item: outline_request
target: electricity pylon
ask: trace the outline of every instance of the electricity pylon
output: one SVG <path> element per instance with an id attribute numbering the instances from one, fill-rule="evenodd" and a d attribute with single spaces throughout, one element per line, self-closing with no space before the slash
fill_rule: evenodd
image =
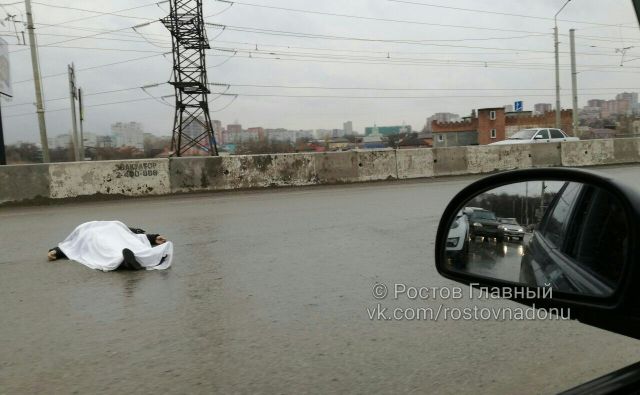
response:
<path id="1" fill-rule="evenodd" d="M 213 156 L 217 156 L 218 152 L 209 112 L 208 101 L 209 90 L 206 69 L 205 50 L 210 48 L 206 35 L 202 11 L 202 0 L 170 0 L 170 14 L 161 20 L 171 33 L 172 37 L 173 69 L 173 81 L 169 81 L 175 88 L 175 114 L 172 138 L 172 150 L 174 156 L 181 156 L 190 149 L 194 147 L 206 151 Z"/>

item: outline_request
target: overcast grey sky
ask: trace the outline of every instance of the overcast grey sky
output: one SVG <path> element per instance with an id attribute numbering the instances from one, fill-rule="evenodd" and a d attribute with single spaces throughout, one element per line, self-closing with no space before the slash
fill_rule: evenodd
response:
<path id="1" fill-rule="evenodd" d="M 221 49 L 208 51 L 209 81 L 233 84 L 227 92 L 240 94 L 231 104 L 232 96 L 211 95 L 212 117 L 226 124 L 238 121 L 244 126 L 283 127 L 293 129 L 341 128 L 344 121 L 353 120 L 355 130 L 363 132 L 365 126 L 408 124 L 421 130 L 427 117 L 436 112 L 454 112 L 465 116 L 474 108 L 499 106 L 523 100 L 527 111 L 537 102 L 554 103 L 553 16 L 565 0 L 514 1 L 490 0 L 408 0 L 404 2 L 384 0 L 317 1 L 303 0 L 247 0 L 234 4 L 205 0 L 204 12 L 209 22 L 229 26 L 223 31 L 214 27 L 207 28 L 212 47 Z M 173 118 L 173 107 L 135 87 L 169 81 L 172 59 L 161 54 L 170 50 L 170 33 L 158 22 L 138 29 L 143 35 L 126 28 L 167 15 L 168 3 L 156 4 L 149 0 L 42 0 L 34 4 L 43 76 L 66 73 L 67 63 L 76 63 L 78 84 L 86 94 L 86 131 L 106 135 L 112 122 L 140 121 L 148 132 L 169 136 Z M 640 59 L 640 30 L 633 13 L 631 0 L 572 0 L 559 16 L 562 100 L 563 107 L 571 107 L 568 29 L 576 28 L 581 107 L 590 98 L 612 99 L 618 91 L 640 91 Z M 2 35 L 9 43 L 14 100 L 2 103 L 6 142 L 38 141 L 32 74 L 28 47 L 17 44 L 13 25 L 5 21 Z M 68 132 L 71 126 L 67 79 L 65 74 L 44 79 L 49 137 Z M 18 4 L 0 9 L 25 21 L 23 4 Z M 62 6 L 112 12 L 143 5 L 149 6 L 105 16 Z M 146 90 L 153 96 L 171 95 L 173 89 L 167 84 Z M 260 5 L 320 12 L 315 14 L 255 6 Z M 314 89 L 310 87 L 375 88 L 379 90 Z M 624 66 L 619 67 L 622 58 L 615 48 L 627 48 Z M 143 57 L 148 57 L 117 65 L 85 69 Z M 297 86 L 303 89 L 237 85 Z M 88 107 L 122 100 L 128 103 Z M 413 4 L 418 3 L 459 8 L 453 9 Z M 105 94 L 90 94 L 121 89 L 127 90 Z M 489 11 L 474 13 L 460 8 Z M 530 18 L 488 12 L 525 15 Z M 326 15 L 345 14 L 361 18 Z M 279 96 L 324 96 L 320 97 L 283 97 Z"/>

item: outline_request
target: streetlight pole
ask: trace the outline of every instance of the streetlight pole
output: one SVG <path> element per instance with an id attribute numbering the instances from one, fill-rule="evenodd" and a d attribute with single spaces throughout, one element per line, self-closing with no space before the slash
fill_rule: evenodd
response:
<path id="1" fill-rule="evenodd" d="M 557 18 L 558 14 L 562 11 L 571 0 L 567 0 L 554 16 L 554 44 L 555 50 L 555 72 L 556 94 L 556 111 L 555 128 L 561 128 L 561 118 L 560 95 L 560 88 L 559 65 L 559 44 L 558 33 Z"/>

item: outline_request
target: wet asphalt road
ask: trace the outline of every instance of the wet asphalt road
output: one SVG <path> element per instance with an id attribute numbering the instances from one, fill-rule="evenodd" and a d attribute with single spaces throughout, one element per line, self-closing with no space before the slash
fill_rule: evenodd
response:
<path id="1" fill-rule="evenodd" d="M 640 342 L 574 322 L 562 321 L 400 321 L 370 320 L 365 309 L 377 306 L 370 290 L 375 282 L 421 287 L 454 286 L 435 272 L 432 247 L 440 214 L 453 194 L 479 176 L 436 180 L 218 194 L 0 209 L 0 393 L 293 393 L 549 393 L 563 390 L 640 359 Z M 46 262 L 46 252 L 80 223 L 96 219 L 119 219 L 131 225 L 166 234 L 175 244 L 175 265 L 166 272 L 98 273 L 72 261 Z M 468 306 L 507 308 L 520 306 L 505 300 L 439 300 L 415 301 L 387 298 L 380 303 L 385 307 Z M 639 183 L 640 167 L 607 167 L 603 171 L 630 183 Z"/>
<path id="2" fill-rule="evenodd" d="M 503 242 L 497 242 L 494 240 L 483 240 L 480 238 L 470 242 L 469 262 L 465 271 L 478 275 L 514 282 L 520 282 L 520 276 L 521 260 L 524 253 L 524 245 L 529 242 L 532 234 L 528 233 L 524 236 L 524 241 L 516 241 L 512 240 Z"/>

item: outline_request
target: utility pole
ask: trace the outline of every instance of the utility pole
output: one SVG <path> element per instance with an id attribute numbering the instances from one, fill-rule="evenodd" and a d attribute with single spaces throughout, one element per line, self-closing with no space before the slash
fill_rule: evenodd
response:
<path id="1" fill-rule="evenodd" d="M 6 154 L 4 142 L 4 136 L 2 120 L 1 109 L 0 110 L 0 166 L 8 164 L 7 163 L 6 158 Z M 1 98 L 0 100 L 0 105 L 1 103 Z"/>
<path id="2" fill-rule="evenodd" d="M 41 143 L 44 163 L 50 162 L 49 152 L 46 128 L 44 104 L 41 79 L 37 45 L 35 34 L 35 30 L 31 5 L 31 0 L 25 0 L 25 4 L 27 19 L 27 27 L 29 38 L 32 66 L 34 79 L 36 103 Z"/>
<path id="3" fill-rule="evenodd" d="M 537 221 L 540 222 L 544 213 L 544 196 L 546 188 L 546 186 L 545 181 L 542 181 L 541 191 L 540 204 L 539 218 L 537 218 Z"/>
<path id="4" fill-rule="evenodd" d="M 575 29 L 570 29 L 570 42 L 571 62 L 572 84 L 572 97 L 573 101 L 572 120 L 572 127 L 574 136 L 578 136 L 578 128 L 579 124 L 578 113 L 578 104 L 577 81 L 576 61 L 575 48 Z"/>
<path id="5" fill-rule="evenodd" d="M 70 94 L 70 100 L 72 119 L 72 129 L 73 131 L 71 141 L 72 139 L 72 147 L 75 161 L 80 161 L 79 152 L 78 132 L 77 127 L 77 119 L 75 101 L 76 97 L 75 78 L 75 74 L 74 63 L 68 66 L 68 71 Z"/>
<path id="6" fill-rule="evenodd" d="M 84 111 L 82 97 L 82 92 L 81 88 L 77 88 L 78 98 L 79 119 L 80 131 L 80 140 L 79 144 L 80 150 L 80 158 L 83 162 L 85 157 L 83 126 L 84 116 Z"/>
<path id="7" fill-rule="evenodd" d="M 529 210 L 528 191 L 528 182 L 525 182 L 525 220 L 527 227 L 529 224 L 529 213 L 528 215 Z"/>
<path id="8" fill-rule="evenodd" d="M 555 59 L 555 67 L 556 99 L 556 111 L 555 128 L 561 128 L 561 116 L 560 93 L 560 87 L 559 64 L 559 42 L 558 33 L 557 18 L 558 14 L 562 11 L 571 0 L 567 0 L 554 16 L 554 37 Z"/>
<path id="9" fill-rule="evenodd" d="M 558 30 L 557 23 L 554 28 L 554 32 L 555 60 L 555 90 L 556 95 L 555 116 L 555 127 L 560 129 L 561 125 L 561 117 L 560 90 L 559 67 L 559 51 Z"/>

